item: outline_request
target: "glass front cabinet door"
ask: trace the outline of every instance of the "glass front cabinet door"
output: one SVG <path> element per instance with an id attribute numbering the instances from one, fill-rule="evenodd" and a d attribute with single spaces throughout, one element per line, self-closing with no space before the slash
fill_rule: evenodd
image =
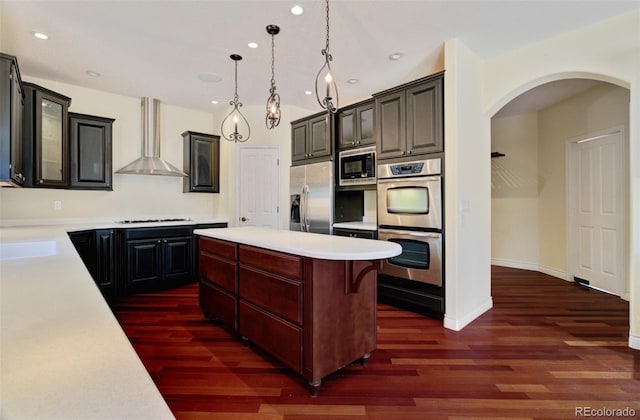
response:
<path id="1" fill-rule="evenodd" d="M 45 187 L 67 187 L 69 183 L 68 140 L 68 108 L 72 99 L 67 97 L 33 84 L 28 84 L 27 88 L 29 97 L 32 101 L 32 107 L 29 111 L 29 126 L 32 137 L 29 141 L 33 150 L 34 177 L 32 186 Z"/>

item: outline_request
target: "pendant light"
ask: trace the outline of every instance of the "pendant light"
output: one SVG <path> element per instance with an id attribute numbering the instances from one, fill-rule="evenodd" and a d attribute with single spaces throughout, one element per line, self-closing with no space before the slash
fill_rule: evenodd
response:
<path id="1" fill-rule="evenodd" d="M 237 89 L 237 71 L 238 61 L 242 60 L 241 56 L 233 53 L 230 57 L 235 63 L 235 88 L 233 100 L 228 103 L 234 107 L 231 111 L 223 120 L 221 126 L 221 133 L 224 138 L 229 141 L 240 142 L 246 142 L 250 137 L 250 127 L 244 115 L 240 112 L 239 107 L 242 107 L 242 104 L 239 100 Z"/>
<path id="2" fill-rule="evenodd" d="M 269 129 L 273 129 L 279 125 L 281 115 L 280 106 L 280 96 L 276 91 L 274 71 L 275 54 L 274 53 L 274 36 L 279 33 L 280 29 L 277 25 L 268 25 L 266 28 L 267 33 L 271 35 L 272 46 L 271 53 L 272 60 L 271 61 L 271 81 L 270 79 L 271 86 L 269 90 L 270 94 L 266 104 L 266 127 Z"/>
<path id="3" fill-rule="evenodd" d="M 321 52 L 325 58 L 325 62 L 318 73 L 315 82 L 315 88 L 316 98 L 321 107 L 331 113 L 335 113 L 339 107 L 339 102 L 337 86 L 333 72 L 330 66 L 332 59 L 329 46 L 329 32 L 330 28 L 329 23 L 329 0 L 326 0 L 326 46 Z M 322 94 L 324 97 L 320 98 Z"/>

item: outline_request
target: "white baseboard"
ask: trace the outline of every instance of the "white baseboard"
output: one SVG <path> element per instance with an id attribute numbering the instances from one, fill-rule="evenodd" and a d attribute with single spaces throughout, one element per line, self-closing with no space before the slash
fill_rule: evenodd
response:
<path id="1" fill-rule="evenodd" d="M 493 307 L 493 302 L 491 296 L 485 302 L 477 307 L 477 308 L 460 319 L 452 317 L 445 313 L 444 320 L 444 327 L 452 330 L 459 331 L 469 324 L 481 315 Z"/>
<path id="2" fill-rule="evenodd" d="M 503 267 L 521 269 L 535 271 L 568 281 L 571 281 L 568 277 L 567 273 L 549 267 L 541 266 L 537 264 L 517 261 L 508 260 L 492 259 L 490 264 Z"/>
<path id="3" fill-rule="evenodd" d="M 636 336 L 631 334 L 629 336 L 629 347 L 635 349 L 640 350 L 640 336 Z"/>
<path id="4" fill-rule="evenodd" d="M 572 281 L 573 280 L 569 278 L 569 275 L 565 272 L 560 271 L 552 268 L 541 266 L 540 265 L 538 271 L 545 274 L 568 281 Z"/>

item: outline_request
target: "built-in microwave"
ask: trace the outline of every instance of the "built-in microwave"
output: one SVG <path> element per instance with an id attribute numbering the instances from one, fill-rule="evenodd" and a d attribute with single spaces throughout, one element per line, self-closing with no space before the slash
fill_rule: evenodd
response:
<path id="1" fill-rule="evenodd" d="M 339 185 L 344 186 L 357 185 L 376 184 L 376 176 L 375 171 L 376 165 L 375 160 L 376 146 L 346 150 L 339 152 Z"/>

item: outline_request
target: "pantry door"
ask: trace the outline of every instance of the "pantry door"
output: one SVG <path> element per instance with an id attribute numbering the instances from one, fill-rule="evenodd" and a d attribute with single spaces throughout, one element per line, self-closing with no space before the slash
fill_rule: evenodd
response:
<path id="1" fill-rule="evenodd" d="M 274 146 L 240 146 L 238 169 L 238 215 L 237 226 L 254 226 L 279 228 L 279 211 L 278 207 L 280 192 L 279 148 Z"/>
<path id="2" fill-rule="evenodd" d="M 607 131 L 592 133 L 586 136 L 568 142 L 567 148 L 568 168 L 567 174 L 568 206 L 568 243 L 569 273 L 572 279 L 619 296 L 625 296 L 625 265 L 626 221 L 625 216 L 626 192 L 624 150 L 624 129 L 619 127 Z"/>

